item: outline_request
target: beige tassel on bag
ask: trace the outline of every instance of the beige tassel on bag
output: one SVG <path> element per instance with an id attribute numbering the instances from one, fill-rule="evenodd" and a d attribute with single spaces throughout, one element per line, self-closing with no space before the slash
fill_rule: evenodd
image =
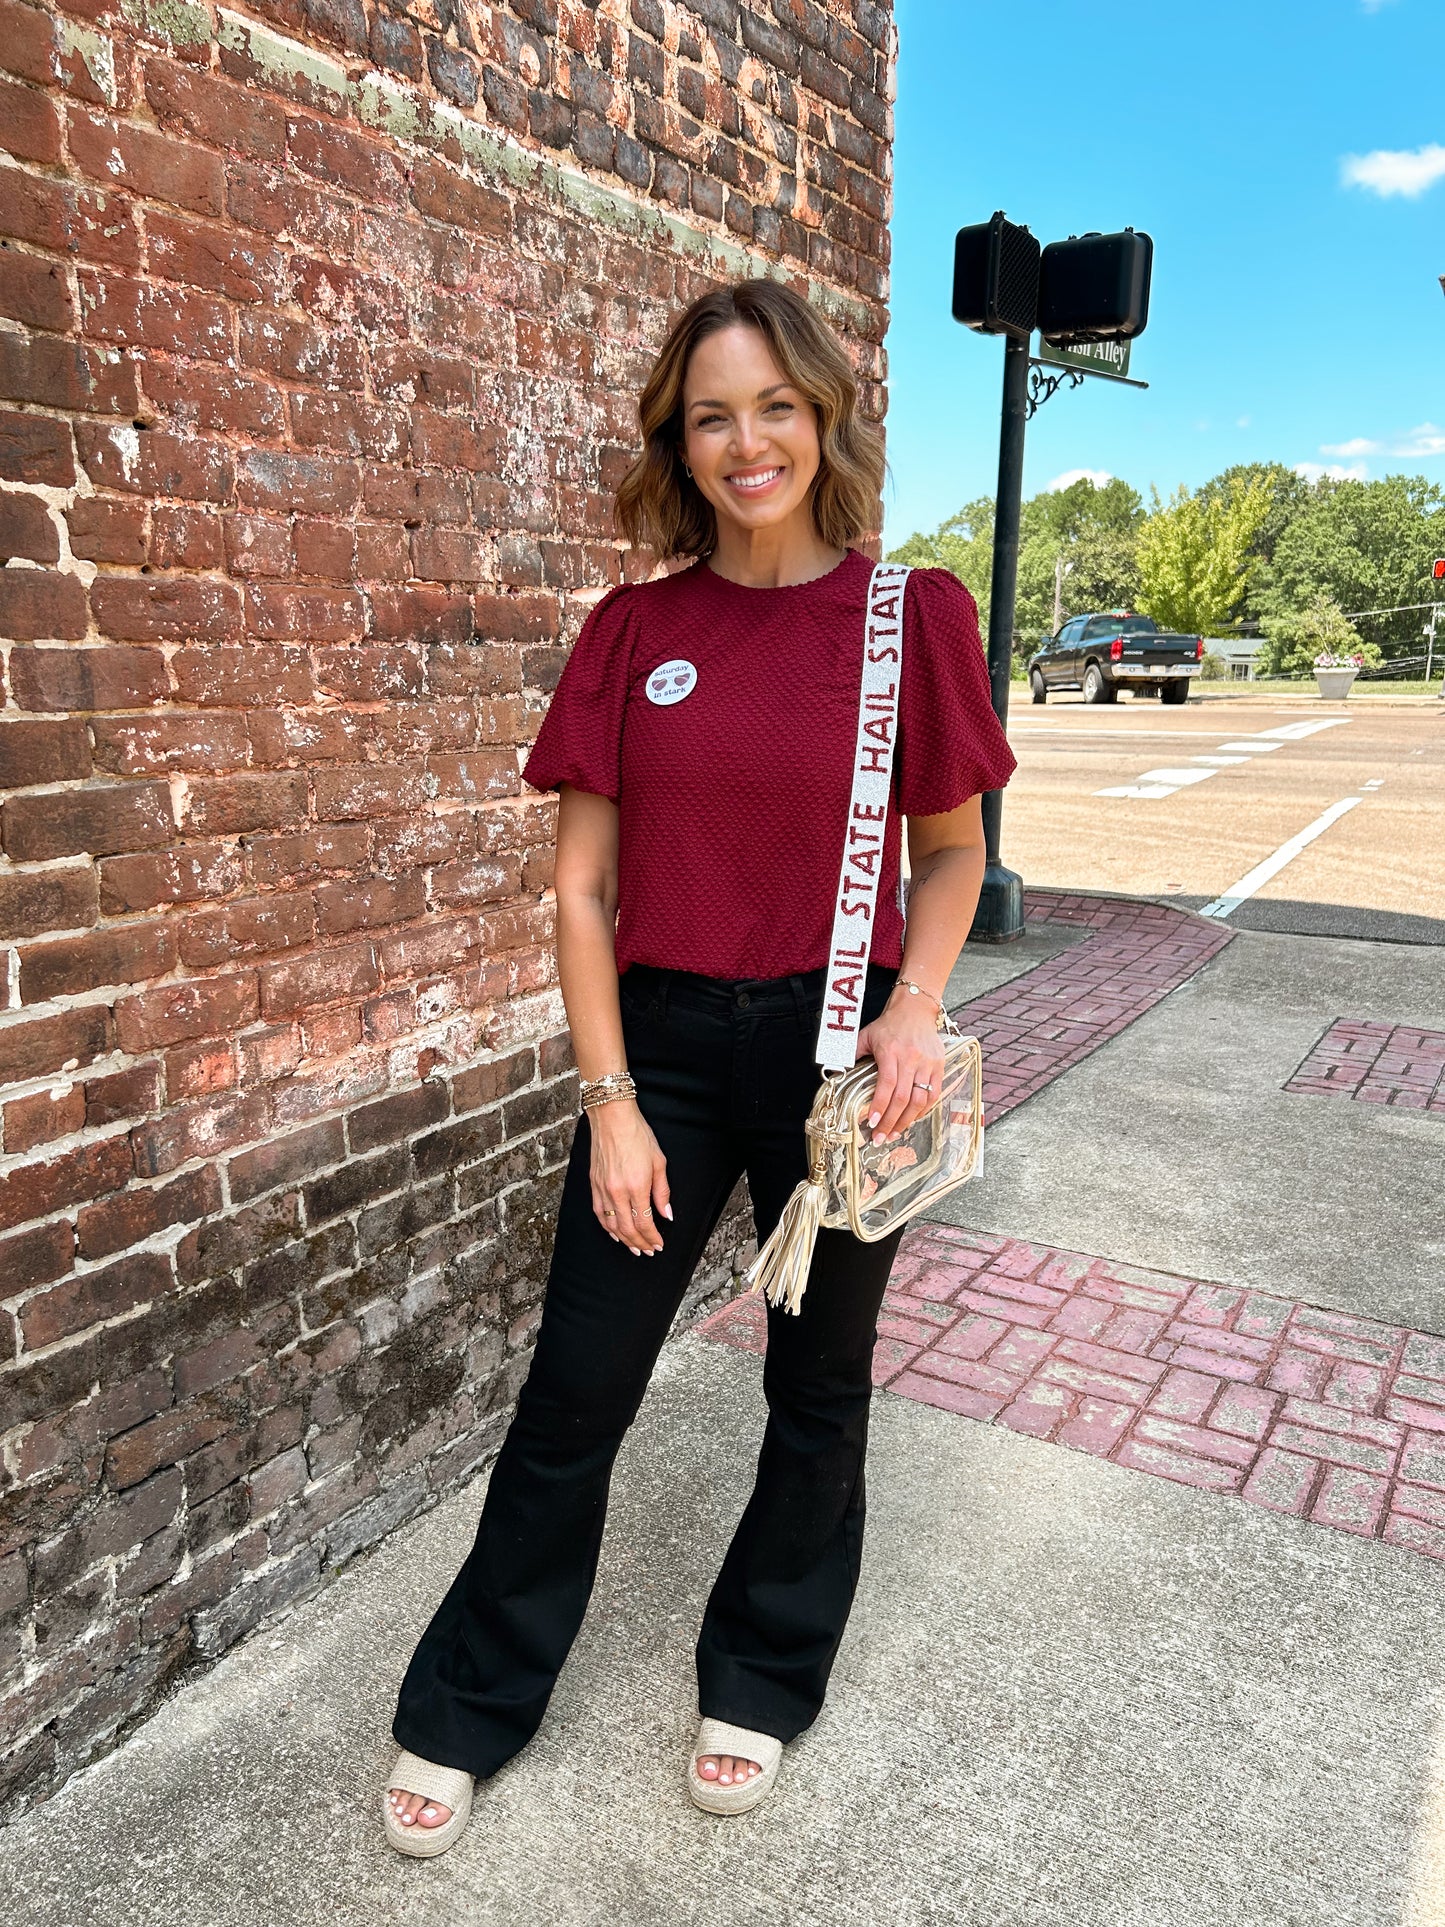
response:
<path id="1" fill-rule="evenodd" d="M 768 1302 L 797 1315 L 806 1288 L 815 1244 L 826 1200 L 825 1184 L 810 1177 L 794 1189 L 777 1224 L 745 1274 L 745 1282 L 755 1291 L 762 1287 Z"/>

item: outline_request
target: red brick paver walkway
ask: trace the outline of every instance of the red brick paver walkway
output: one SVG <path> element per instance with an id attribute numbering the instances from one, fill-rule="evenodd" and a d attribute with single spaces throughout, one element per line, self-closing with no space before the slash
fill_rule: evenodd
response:
<path id="1" fill-rule="evenodd" d="M 1138 1471 L 1196 1486 L 1445 1560 L 1445 1339 L 1248 1291 L 922 1220 L 907 1233 L 895 1264 L 875 1354 L 874 1382 L 896 1394 L 1105 1458 Z M 760 1296 L 733 1299 L 699 1327 L 709 1339 L 760 1353 L 765 1347 L 765 1309 Z"/>
<path id="2" fill-rule="evenodd" d="M 1284 1087 L 1287 1092 L 1342 1096 L 1368 1103 L 1422 1111 L 1445 1117 L 1445 1032 L 1369 1021 L 1340 1019 L 1329 1027 Z"/>
<path id="3" fill-rule="evenodd" d="M 985 1116 L 992 1123 L 1114 1037 L 1189 978 L 1232 939 L 1235 932 L 1185 911 L 1152 902 L 1044 891 L 1025 892 L 1026 920 L 1031 924 L 1054 922 L 1083 926 L 1094 934 L 1008 983 L 954 1010 L 960 1028 L 979 1037 L 983 1051 Z"/>

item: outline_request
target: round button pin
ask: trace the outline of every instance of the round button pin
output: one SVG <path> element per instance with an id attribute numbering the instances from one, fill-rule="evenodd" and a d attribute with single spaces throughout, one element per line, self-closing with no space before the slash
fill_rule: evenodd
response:
<path id="1" fill-rule="evenodd" d="M 658 706 L 668 706 L 683 700 L 696 686 L 698 673 L 694 664 L 686 659 L 673 659 L 656 667 L 647 677 L 646 692 L 649 700 Z"/>

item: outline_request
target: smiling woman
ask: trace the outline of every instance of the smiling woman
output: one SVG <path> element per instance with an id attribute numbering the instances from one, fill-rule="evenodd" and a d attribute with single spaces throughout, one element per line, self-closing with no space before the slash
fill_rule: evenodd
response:
<path id="1" fill-rule="evenodd" d="M 663 556 L 711 556 L 719 540 L 718 513 L 744 509 L 738 532 L 774 535 L 762 547 L 775 548 L 778 530 L 804 506 L 820 548 L 841 551 L 874 525 L 885 465 L 881 434 L 856 411 L 856 380 L 839 341 L 807 303 L 778 283 L 759 278 L 716 291 L 693 304 L 665 344 L 638 401 L 644 450 L 617 490 L 617 520 L 628 541 Z M 750 494 L 767 504 L 767 515 L 745 518 Z"/>
<path id="2" fill-rule="evenodd" d="M 809 1169 L 805 1124 L 819 1083 L 815 1042 L 825 1011 L 850 998 L 857 1056 L 877 1061 L 873 1141 L 894 1143 L 940 1099 L 940 996 L 974 913 L 984 864 L 978 795 L 1006 781 L 1014 761 L 993 714 L 972 596 L 946 570 L 915 568 L 887 616 L 868 599 L 874 564 L 855 544 L 874 528 L 884 459 L 878 430 L 856 415 L 857 384 L 841 345 L 799 294 L 771 281 L 748 281 L 703 297 L 678 318 L 639 401 L 644 444 L 618 495 L 618 522 L 634 545 L 693 566 L 610 590 L 585 620 L 523 773 L 529 785 L 561 793 L 555 875 L 558 973 L 582 1084 L 534 1361 L 494 1470 L 472 1552 L 417 1646 L 399 1696 L 385 1829 L 403 1853 L 437 1854 L 465 1827 L 475 1777 L 492 1774 L 535 1732 L 585 1609 L 597 1565 L 612 1464 L 698 1262 L 741 1175 L 747 1175 L 760 1247 Z M 873 1242 L 824 1227 L 798 1316 L 770 1307 L 765 1389 L 770 1411 L 754 1491 L 710 1595 L 696 1647 L 700 1721 L 685 1780 L 694 1803 L 716 1814 L 745 1812 L 771 1791 L 785 1745 L 817 1717 L 858 1579 L 864 1516 L 863 1471 L 877 1315 L 903 1226 Z M 852 805 L 855 769 L 883 732 L 892 756 L 873 803 Z M 838 895 L 851 916 L 851 963 L 829 972 Z M 900 817 L 907 816 L 912 879 L 904 927 Z"/>

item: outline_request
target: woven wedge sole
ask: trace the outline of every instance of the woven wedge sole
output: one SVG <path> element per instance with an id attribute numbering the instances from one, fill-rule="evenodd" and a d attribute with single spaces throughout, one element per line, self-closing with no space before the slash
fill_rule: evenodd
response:
<path id="1" fill-rule="evenodd" d="M 386 1838 L 400 1853 L 415 1857 L 433 1857 L 446 1851 L 465 1831 L 472 1807 L 474 1776 L 464 1770 L 443 1767 L 403 1749 L 398 1755 L 383 1796 L 383 1821 Z M 406 1791 L 452 1809 L 450 1818 L 439 1827 L 424 1827 L 416 1821 L 406 1827 L 397 1819 L 385 1795 L 394 1790 Z"/>
<path id="2" fill-rule="evenodd" d="M 696 1806 L 715 1815 L 736 1815 L 751 1810 L 767 1797 L 777 1779 L 783 1752 L 782 1743 L 773 1736 L 742 1728 L 720 1720 L 702 1719 L 688 1769 L 688 1791 Z M 727 1786 L 700 1778 L 696 1763 L 701 1756 L 730 1756 L 755 1761 L 761 1770 L 752 1780 Z"/>

